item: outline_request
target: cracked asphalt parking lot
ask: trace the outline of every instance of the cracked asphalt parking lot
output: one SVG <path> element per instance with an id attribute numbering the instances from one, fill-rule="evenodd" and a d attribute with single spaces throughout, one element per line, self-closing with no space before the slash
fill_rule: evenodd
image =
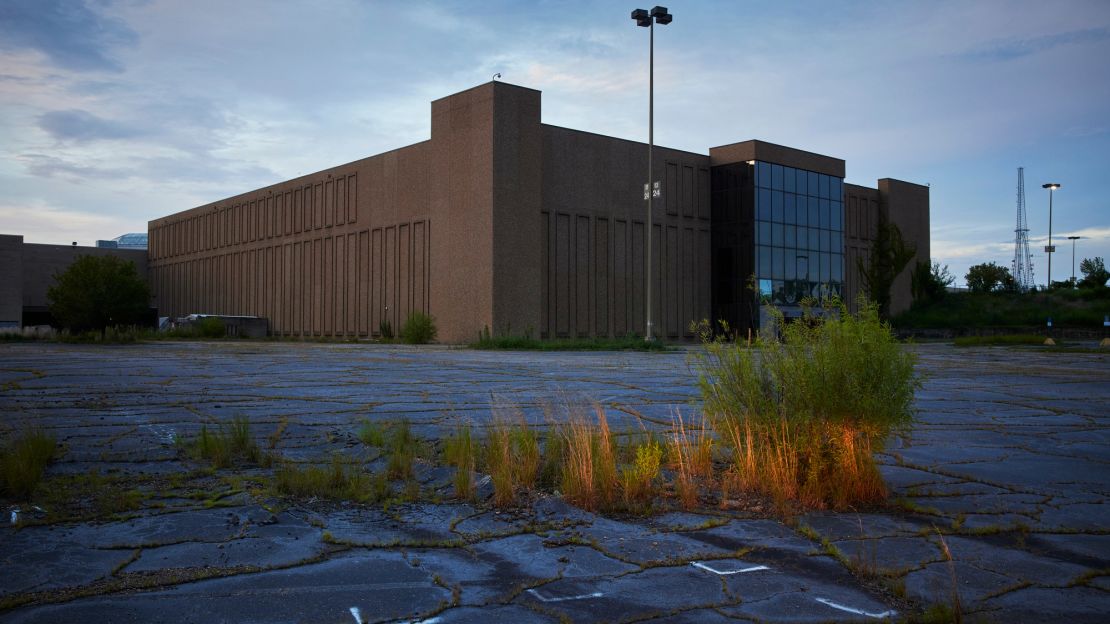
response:
<path id="1" fill-rule="evenodd" d="M 785 522 L 765 513 L 714 508 L 637 518 L 599 516 L 570 507 L 555 496 L 537 496 L 526 509 L 503 511 L 434 495 L 397 505 L 274 503 L 250 484 L 265 468 L 231 476 L 181 477 L 197 472 L 173 441 L 195 436 L 202 425 L 245 416 L 260 444 L 290 461 L 324 461 L 337 452 L 375 463 L 356 436 L 363 421 L 409 421 L 420 438 L 442 438 L 460 422 L 488 423 L 492 405 L 509 405 L 541 427 L 559 415 L 551 406 L 597 402 L 616 431 L 669 425 L 673 413 L 695 416 L 700 403 L 687 352 L 543 353 L 281 342 L 161 342 L 113 347 L 25 343 L 0 344 L 0 430 L 18 431 L 32 424 L 52 434 L 63 447 L 47 476 L 85 492 L 109 482 L 114 495 L 61 511 L 6 502 L 0 537 L 0 622 L 351 622 L 355 621 L 516 622 L 596 621 L 783 622 L 901 620 L 936 605 L 987 621 L 1104 622 L 1110 610 L 1110 356 L 1102 353 L 1052 353 L 1029 349 L 916 346 L 925 383 L 916 396 L 917 423 L 906 435 L 892 439 L 878 460 L 891 491 L 891 505 L 861 513 L 813 512 Z M 418 477 L 427 492 L 448 487 L 443 468 L 423 465 Z"/>

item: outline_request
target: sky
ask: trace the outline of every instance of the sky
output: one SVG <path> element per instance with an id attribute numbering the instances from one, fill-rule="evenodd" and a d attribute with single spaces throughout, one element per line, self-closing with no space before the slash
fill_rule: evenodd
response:
<path id="1" fill-rule="evenodd" d="M 502 1 L 446 2 L 343 0 L 2 0 L 0 15 L 0 233 L 22 234 L 27 242 L 84 244 L 146 229 L 146 221 L 284 180 L 424 140 L 430 136 L 430 101 L 490 80 L 496 72 L 504 81 L 543 91 L 542 122 L 635 140 L 646 141 L 648 35 L 628 17 L 634 6 L 613 2 Z M 655 51 L 656 144 L 702 153 L 715 146 L 756 138 L 846 159 L 848 182 L 870 186 L 887 176 L 931 186 L 931 255 L 962 282 L 969 265 L 990 261 L 1009 267 L 1014 255 L 1017 167 L 1024 167 L 1029 230 L 1037 284 L 1045 282 L 1049 200 L 1043 182 L 1061 183 L 1053 199 L 1054 281 L 1071 276 L 1070 235 L 1078 235 L 1076 258 L 1110 255 L 1110 5 L 1108 1 L 723 2 L 689 1 L 668 4 L 675 21 L 657 28 Z"/>

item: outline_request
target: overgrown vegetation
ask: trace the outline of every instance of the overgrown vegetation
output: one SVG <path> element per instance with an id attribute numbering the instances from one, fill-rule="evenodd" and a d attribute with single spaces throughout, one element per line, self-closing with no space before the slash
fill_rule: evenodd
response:
<path id="1" fill-rule="evenodd" d="M 782 325 L 782 339 L 760 340 L 759 351 L 713 339 L 707 322 L 698 327 L 707 348 L 697 361 L 706 415 L 731 455 L 731 478 L 736 486 L 773 496 L 778 501 L 795 500 L 807 506 L 840 508 L 884 499 L 885 489 L 872 455 L 892 431 L 907 426 L 912 419 L 911 404 L 916 383 L 913 372 L 914 354 L 902 349 L 880 317 L 877 306 L 861 300 L 856 315 L 840 305 L 839 315 L 818 318 L 808 310 L 801 321 Z"/>
<path id="2" fill-rule="evenodd" d="M 485 469 L 489 473 L 493 487 L 493 503 L 498 506 L 509 506 L 516 502 L 518 489 L 532 489 L 535 485 L 540 465 L 540 455 L 539 440 L 535 430 L 530 427 L 521 413 L 516 419 L 500 415 L 496 416 L 489 428 L 483 453 Z"/>
<path id="3" fill-rule="evenodd" d="M 335 500 L 348 500 L 365 503 L 383 501 L 390 493 L 388 482 L 383 474 L 369 474 L 360 469 L 357 465 L 346 462 L 337 453 L 327 466 L 310 465 L 302 466 L 284 461 L 275 472 L 273 480 L 273 488 L 279 493 L 289 496 L 304 498 L 314 497 Z"/>
<path id="4" fill-rule="evenodd" d="M 400 336 L 403 342 L 407 344 L 426 344 L 435 340 L 437 335 L 437 330 L 433 317 L 418 311 L 413 311 L 407 318 L 402 326 Z"/>
<path id="5" fill-rule="evenodd" d="M 1067 288 L 1025 293 L 999 291 L 986 293 L 950 293 L 942 300 L 929 303 L 915 302 L 910 309 L 891 320 L 892 324 L 898 328 L 932 329 L 958 328 L 963 330 L 988 327 L 1045 328 L 1048 317 L 1052 318 L 1054 327 L 1101 329 L 1104 316 L 1110 314 L 1110 288 Z"/>
<path id="6" fill-rule="evenodd" d="M 533 337 L 530 332 L 519 335 L 508 334 L 494 336 L 486 329 L 480 333 L 477 341 L 469 345 L 472 349 L 491 350 L 554 351 L 613 351 L 626 350 L 649 351 L 665 351 L 670 348 L 660 340 L 646 341 L 641 337 L 631 334 L 622 337 L 608 338 L 570 338 L 538 339 Z"/>
<path id="7" fill-rule="evenodd" d="M 965 280 L 969 290 L 974 293 L 985 293 L 999 291 L 1013 292 L 1015 286 L 1015 282 L 1008 268 L 991 262 L 971 266 L 965 276 Z"/>
<path id="8" fill-rule="evenodd" d="M 9 438 L 0 448 L 0 495 L 18 500 L 29 500 L 42 478 L 46 468 L 55 456 L 57 446 L 54 437 L 38 429 L 29 428 Z"/>
<path id="9" fill-rule="evenodd" d="M 458 427 L 453 435 L 447 438 L 445 445 L 445 456 L 449 464 L 455 468 L 453 480 L 454 493 L 457 498 L 464 500 L 471 500 L 474 496 L 474 482 L 473 478 L 476 462 L 476 448 L 471 425 L 467 423 Z"/>
<path id="10" fill-rule="evenodd" d="M 954 283 L 955 277 L 950 274 L 947 264 L 942 267 L 938 262 L 928 263 L 920 260 L 915 266 L 911 274 L 911 290 L 913 301 L 923 304 L 942 300 L 947 294 L 947 288 Z"/>
<path id="11" fill-rule="evenodd" d="M 48 289 L 47 294 L 51 315 L 63 327 L 77 334 L 89 331 L 104 332 L 107 327 L 137 325 L 149 314 L 150 291 L 146 282 L 138 273 L 134 263 L 112 255 L 98 256 L 85 255 L 79 257 L 63 271 L 54 275 L 54 284 Z"/>

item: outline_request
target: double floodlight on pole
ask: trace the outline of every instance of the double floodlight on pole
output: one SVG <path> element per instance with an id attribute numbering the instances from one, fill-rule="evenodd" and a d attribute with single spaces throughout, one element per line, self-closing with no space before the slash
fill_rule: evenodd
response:
<path id="1" fill-rule="evenodd" d="M 1050 194 L 1049 228 L 1048 245 L 1045 246 L 1045 251 L 1048 256 L 1048 265 L 1046 289 L 1052 289 L 1051 271 L 1052 265 L 1052 255 L 1055 251 L 1052 241 L 1052 222 L 1053 200 L 1053 192 L 1062 186 L 1058 183 L 1045 183 L 1041 187 L 1049 190 Z"/>
<path id="2" fill-rule="evenodd" d="M 646 241 L 647 262 L 646 277 L 646 322 L 645 341 L 654 341 L 652 318 L 652 296 L 653 268 L 652 248 L 653 226 L 652 199 L 661 196 L 660 181 L 652 182 L 653 172 L 653 95 L 654 37 L 654 23 L 665 25 L 671 23 L 673 16 L 669 14 L 666 7 L 656 6 L 650 10 L 638 9 L 631 12 L 631 17 L 639 26 L 649 28 L 650 33 L 649 42 L 649 130 L 648 175 L 647 182 L 644 186 L 644 198 L 647 202 Z"/>

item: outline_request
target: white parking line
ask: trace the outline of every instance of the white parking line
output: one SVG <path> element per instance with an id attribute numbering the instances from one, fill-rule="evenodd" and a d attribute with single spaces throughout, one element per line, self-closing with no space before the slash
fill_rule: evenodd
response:
<path id="1" fill-rule="evenodd" d="M 544 602 L 557 602 L 595 598 L 603 596 L 603 592 L 596 592 L 585 594 L 558 597 L 550 596 L 546 596 L 541 592 L 536 589 L 528 589 L 527 591 L 540 600 Z"/>
<path id="2" fill-rule="evenodd" d="M 879 613 L 873 613 L 839 604 L 829 599 L 817 597 L 815 600 L 830 607 L 843 611 L 877 619 L 892 617 L 898 613 L 894 610 L 890 610 Z"/>
<path id="3" fill-rule="evenodd" d="M 355 620 L 356 624 L 363 624 L 364 622 L 361 617 L 360 609 L 357 607 L 351 607 L 350 612 Z"/>
<path id="4" fill-rule="evenodd" d="M 757 571 L 762 570 L 769 570 L 769 566 L 762 565 L 754 566 L 746 568 L 734 570 L 719 570 L 701 562 L 692 562 L 691 565 L 698 568 L 703 569 L 718 575 L 730 575 Z"/>

